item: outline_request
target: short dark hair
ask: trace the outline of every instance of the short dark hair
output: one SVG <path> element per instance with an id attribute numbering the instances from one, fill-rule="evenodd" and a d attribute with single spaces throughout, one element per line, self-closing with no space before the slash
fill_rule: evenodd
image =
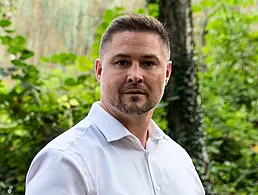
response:
<path id="1" fill-rule="evenodd" d="M 104 48 L 106 44 L 110 41 L 112 41 L 113 35 L 120 32 L 127 32 L 125 31 L 134 32 L 148 32 L 153 33 L 159 35 L 165 46 L 167 57 L 168 59 L 170 56 L 170 43 L 168 33 L 164 25 L 156 19 L 150 16 L 142 14 L 132 14 L 128 15 L 124 15 L 114 19 L 106 30 L 102 36 L 101 42 L 100 45 L 100 56 L 104 55 L 103 54 Z"/>

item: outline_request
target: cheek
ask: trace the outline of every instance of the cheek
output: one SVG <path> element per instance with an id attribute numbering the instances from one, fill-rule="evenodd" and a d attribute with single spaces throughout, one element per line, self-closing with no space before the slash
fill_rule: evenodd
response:
<path id="1" fill-rule="evenodd" d="M 114 75 L 106 75 L 103 77 L 102 78 L 101 84 L 101 88 L 108 93 L 111 94 L 111 93 L 119 91 L 122 86 L 123 86 L 124 82 L 123 76 L 122 78 L 121 75 L 116 75 L 112 74 Z"/>
<path id="2" fill-rule="evenodd" d="M 164 88 L 165 84 L 165 74 L 163 74 L 163 71 L 162 73 L 150 75 L 147 78 L 147 82 L 149 86 L 149 87 L 151 90 L 160 91 L 160 89 Z"/>

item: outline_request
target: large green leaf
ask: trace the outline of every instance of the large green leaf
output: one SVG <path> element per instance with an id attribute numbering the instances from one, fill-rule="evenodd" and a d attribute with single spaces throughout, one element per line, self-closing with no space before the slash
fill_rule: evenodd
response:
<path id="1" fill-rule="evenodd" d="M 13 23 L 9 20 L 3 19 L 5 20 L 0 20 L 0 26 L 3 27 L 7 27 L 11 25 Z"/>

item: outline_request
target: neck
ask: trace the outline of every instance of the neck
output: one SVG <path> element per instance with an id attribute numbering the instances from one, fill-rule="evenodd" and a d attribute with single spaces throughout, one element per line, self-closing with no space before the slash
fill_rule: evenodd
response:
<path id="1" fill-rule="evenodd" d="M 138 138 L 144 148 L 146 148 L 146 144 L 148 137 L 148 132 L 150 121 L 151 120 L 153 111 L 151 111 L 149 112 L 141 115 L 135 116 L 126 116 L 128 115 L 118 118 L 118 119 L 132 134 Z"/>
<path id="2" fill-rule="evenodd" d="M 148 130 L 149 126 L 152 116 L 154 109 L 150 110 L 150 111 L 145 113 L 141 115 L 128 115 L 121 112 L 115 108 L 114 109 L 110 108 L 109 108 L 104 104 L 101 102 L 100 104 L 102 107 L 104 109 L 110 114 L 122 123 L 132 134 L 138 138 L 144 148 L 146 148 L 146 144 L 148 136 Z"/>

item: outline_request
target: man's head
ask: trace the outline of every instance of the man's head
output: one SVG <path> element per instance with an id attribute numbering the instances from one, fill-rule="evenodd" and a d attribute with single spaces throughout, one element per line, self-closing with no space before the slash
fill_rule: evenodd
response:
<path id="1" fill-rule="evenodd" d="M 119 111 L 127 115 L 140 115 L 146 113 L 154 108 L 159 102 L 163 94 L 165 86 L 169 79 L 171 72 L 171 63 L 169 59 L 170 52 L 169 47 L 169 42 L 167 33 L 161 23 L 151 17 L 143 15 L 128 15 L 117 18 L 113 21 L 102 37 L 100 53 L 100 59 L 96 59 L 96 76 L 101 85 L 101 103 L 103 107 L 111 111 L 115 112 Z"/>
<path id="2" fill-rule="evenodd" d="M 130 32 L 144 32 L 153 33 L 159 35 L 164 44 L 165 53 L 168 61 L 170 57 L 170 44 L 168 34 L 166 30 L 162 24 L 159 21 L 152 17 L 145 15 L 135 14 L 131 14 L 133 15 L 125 15 L 117 18 L 112 21 L 102 36 L 100 47 L 100 58 L 102 58 L 104 54 L 105 50 L 105 46 L 106 46 L 108 42 L 112 41 L 113 36 L 117 33 L 129 31 Z"/>

